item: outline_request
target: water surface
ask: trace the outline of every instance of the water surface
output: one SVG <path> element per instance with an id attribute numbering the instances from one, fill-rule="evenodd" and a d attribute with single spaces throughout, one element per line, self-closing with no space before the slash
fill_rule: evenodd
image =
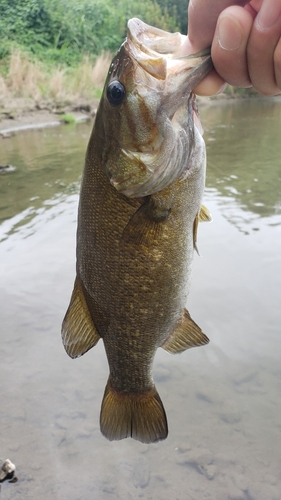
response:
<path id="1" fill-rule="evenodd" d="M 17 170 L 0 176 L 0 306 L 1 312 L 0 459 L 10 458 L 17 466 L 17 484 L 2 483 L 0 497 L 6 500 L 37 500 L 148 499 L 206 500 L 280 500 L 281 482 L 281 401 L 281 310 L 280 306 L 281 270 L 281 143 L 280 139 L 281 103 L 278 99 L 246 102 L 217 102 L 201 109 L 208 155 L 208 168 L 205 203 L 213 214 L 213 224 L 200 224 L 198 241 L 201 257 L 195 256 L 192 286 L 187 306 L 193 317 L 211 340 L 210 345 L 173 356 L 159 349 L 154 366 L 154 378 L 168 415 L 169 435 L 166 441 L 148 446 L 129 439 L 111 443 L 101 436 L 99 429 L 99 412 L 108 370 L 102 342 L 83 357 L 76 360 L 69 359 L 61 345 L 60 326 L 71 294 L 75 271 L 75 237 L 78 194 L 84 155 L 90 131 L 88 124 L 24 132 L 1 142 L 0 165 L 13 164 Z"/>

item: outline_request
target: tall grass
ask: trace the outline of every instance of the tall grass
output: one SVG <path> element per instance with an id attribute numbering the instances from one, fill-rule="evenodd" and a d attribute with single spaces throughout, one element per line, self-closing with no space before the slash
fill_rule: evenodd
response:
<path id="1" fill-rule="evenodd" d="M 112 57 L 110 53 L 106 52 L 97 57 L 96 61 L 93 63 L 90 58 L 85 56 L 82 62 L 74 68 L 64 67 L 55 67 L 49 68 L 38 62 L 31 61 L 23 52 L 15 51 L 10 55 L 9 68 L 5 76 L 0 74 L 0 100 L 2 101 L 8 98 L 20 97 L 33 99 L 37 101 L 41 99 L 49 99 L 57 102 L 66 101 L 70 101 L 81 98 L 89 99 L 97 96 L 97 91 L 102 88 L 109 66 Z"/>
<path id="2" fill-rule="evenodd" d="M 44 75 L 38 63 L 31 62 L 23 53 L 16 51 L 11 54 L 9 70 L 6 81 L 7 92 L 14 97 L 34 97 L 36 100 L 40 95 L 42 86 L 44 83 Z"/>

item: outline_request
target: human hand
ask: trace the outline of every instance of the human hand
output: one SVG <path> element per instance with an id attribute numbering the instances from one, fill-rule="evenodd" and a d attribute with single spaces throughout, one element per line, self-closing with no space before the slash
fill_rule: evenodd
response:
<path id="1" fill-rule="evenodd" d="M 269 96 L 281 93 L 281 0 L 190 0 L 188 13 L 189 19 L 188 36 L 183 47 L 185 53 L 195 52 L 210 46 L 212 58 L 215 69 L 196 87 L 195 92 L 200 95 L 212 95 L 221 91 L 225 87 L 225 82 L 238 87 L 254 87 L 259 93 Z"/>

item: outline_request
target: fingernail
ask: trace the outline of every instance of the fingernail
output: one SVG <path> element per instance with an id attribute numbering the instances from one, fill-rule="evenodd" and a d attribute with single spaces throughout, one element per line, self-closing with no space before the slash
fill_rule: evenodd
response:
<path id="1" fill-rule="evenodd" d="M 225 15 L 220 18 L 218 25 L 218 42 L 221 48 L 227 50 L 234 50 L 238 49 L 242 41 L 243 35 L 242 29 L 240 25 L 236 19 L 229 15 Z"/>
<path id="2" fill-rule="evenodd" d="M 256 19 L 257 26 L 262 30 L 267 30 L 271 28 L 278 20 L 281 12 L 281 8 L 280 4 L 281 3 L 276 0 L 271 0 L 271 2 L 264 2 L 262 3 L 260 11 Z"/>

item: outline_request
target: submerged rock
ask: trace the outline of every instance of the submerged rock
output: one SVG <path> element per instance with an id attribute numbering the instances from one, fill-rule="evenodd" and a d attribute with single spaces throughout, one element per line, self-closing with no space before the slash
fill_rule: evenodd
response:
<path id="1" fill-rule="evenodd" d="M 15 472 L 16 466 L 8 459 L 6 459 L 3 464 L 0 470 L 0 482 L 2 482 L 6 479 L 12 479 L 14 475 L 14 470 Z"/>
<path id="2" fill-rule="evenodd" d="M 16 167 L 12 165 L 1 166 L 0 164 L 0 174 L 11 172 L 15 171 L 16 169 Z"/>

